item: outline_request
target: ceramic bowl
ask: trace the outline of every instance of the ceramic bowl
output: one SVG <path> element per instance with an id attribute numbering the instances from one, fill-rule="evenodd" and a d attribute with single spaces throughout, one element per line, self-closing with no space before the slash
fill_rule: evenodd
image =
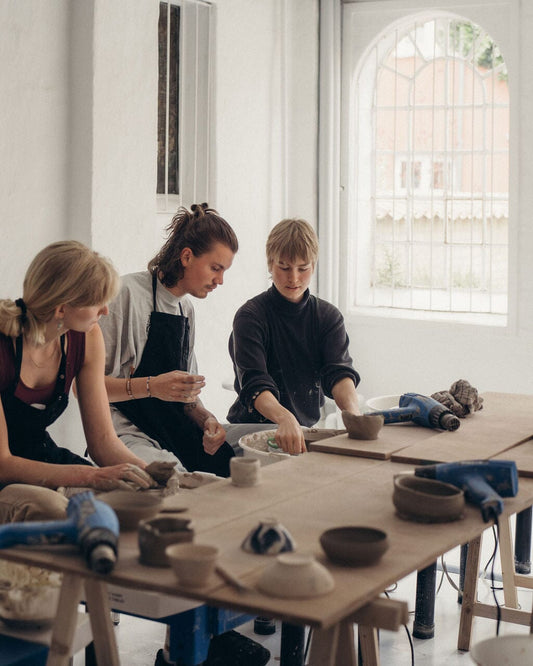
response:
<path id="1" fill-rule="evenodd" d="M 116 490 L 97 495 L 97 499 L 103 501 L 113 508 L 118 518 L 121 530 L 125 531 L 130 530 L 136 530 L 140 521 L 153 517 L 158 513 L 162 506 L 162 499 L 160 495 L 148 493 L 123 490 Z"/>
<path id="2" fill-rule="evenodd" d="M 378 438 L 380 431 L 384 424 L 384 415 L 370 413 L 362 415 L 356 415 L 346 410 L 342 410 L 341 415 L 344 425 L 348 432 L 349 439 L 366 440 L 374 440 Z"/>
<path id="3" fill-rule="evenodd" d="M 500 636 L 481 641 L 473 646 L 470 653 L 472 660 L 479 666 L 530 666 L 533 662 L 533 636 L 529 635 L 508 635 L 506 636 Z"/>
<path id="4" fill-rule="evenodd" d="M 279 522 L 277 518 L 269 517 L 261 520 L 248 534 L 241 545 L 241 548 L 246 551 L 257 554 L 276 555 L 281 553 L 295 550 L 295 542 L 288 530 Z"/>
<path id="5" fill-rule="evenodd" d="M 401 395 L 384 395 L 372 398 L 366 401 L 366 406 L 370 412 L 377 411 L 387 410 L 399 407 L 399 402 Z"/>
<path id="6" fill-rule="evenodd" d="M 320 535 L 320 543 L 324 551 L 330 560 L 337 564 L 351 566 L 363 566 L 372 564 L 378 561 L 389 547 L 387 535 L 384 531 L 370 527 L 350 526 L 344 526 L 327 530 Z"/>
<path id="7" fill-rule="evenodd" d="M 465 504 L 464 491 L 450 484 L 435 480 L 419 477 L 412 474 L 402 474 L 394 476 L 393 502 L 400 517 L 419 522 L 448 522 L 461 518 L 464 511 Z"/>
<path id="8" fill-rule="evenodd" d="M 165 550 L 167 546 L 176 543 L 192 542 L 194 535 L 194 531 L 192 528 L 190 519 L 167 516 L 160 516 L 139 522 L 138 533 L 138 542 L 140 554 L 140 562 L 146 565 L 153 566 L 166 567 L 170 566 Z"/>
<path id="9" fill-rule="evenodd" d="M 165 550 L 167 557 L 180 585 L 187 587 L 201 587 L 208 584 L 214 572 L 219 553 L 219 549 L 214 546 L 204 544 L 188 543 L 168 545 Z"/>
<path id="10" fill-rule="evenodd" d="M 257 584 L 258 588 L 263 592 L 269 595 L 282 598 L 308 598 L 326 594 L 334 589 L 334 580 L 327 568 L 318 562 L 311 553 L 284 553 L 277 556 L 276 561 L 262 572 Z"/>
<path id="11" fill-rule="evenodd" d="M 258 458 L 262 466 L 267 465 L 284 460 L 290 457 L 290 454 L 274 451 L 268 446 L 268 439 L 275 437 L 276 429 L 259 431 L 242 436 L 239 440 L 239 445 L 243 451 L 243 457 L 252 456 Z"/>

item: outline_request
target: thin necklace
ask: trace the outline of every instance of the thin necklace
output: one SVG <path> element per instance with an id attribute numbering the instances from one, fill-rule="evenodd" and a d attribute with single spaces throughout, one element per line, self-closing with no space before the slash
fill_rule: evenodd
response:
<path id="1" fill-rule="evenodd" d="M 39 369 L 42 369 L 48 366 L 48 365 L 54 358 L 57 354 L 59 350 L 59 344 L 55 342 L 54 348 L 51 354 L 45 359 L 44 363 L 40 364 L 35 361 L 28 346 L 27 350 L 29 358 L 33 365 Z"/>

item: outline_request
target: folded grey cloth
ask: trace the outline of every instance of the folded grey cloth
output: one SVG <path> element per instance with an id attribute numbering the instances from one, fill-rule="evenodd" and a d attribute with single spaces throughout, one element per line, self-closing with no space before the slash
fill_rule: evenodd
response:
<path id="1" fill-rule="evenodd" d="M 463 418 L 475 411 L 483 409 L 483 399 L 479 395 L 477 389 L 472 386 L 467 380 L 460 379 L 453 383 L 448 391 L 442 391 L 432 394 L 431 397 L 444 405 L 458 417 Z"/>

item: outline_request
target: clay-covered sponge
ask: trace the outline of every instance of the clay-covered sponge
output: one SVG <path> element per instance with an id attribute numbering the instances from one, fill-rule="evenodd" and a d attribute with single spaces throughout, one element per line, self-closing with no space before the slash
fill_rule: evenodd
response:
<path id="1" fill-rule="evenodd" d="M 377 439 L 380 431 L 384 423 L 384 417 L 380 414 L 371 414 L 358 415 L 343 409 L 341 413 L 343 422 L 347 430 L 349 438 L 361 440 L 372 440 Z"/>
<path id="2" fill-rule="evenodd" d="M 261 520 L 248 534 L 242 543 L 241 548 L 248 552 L 265 555 L 273 555 L 294 550 L 296 546 L 294 539 L 286 528 L 274 517 L 269 517 Z"/>
<path id="3" fill-rule="evenodd" d="M 436 480 L 423 478 L 408 473 L 396 475 L 394 481 L 393 502 L 400 517 L 417 522 L 447 522 L 456 520 L 462 517 L 465 505 L 464 492 L 456 486 Z"/>

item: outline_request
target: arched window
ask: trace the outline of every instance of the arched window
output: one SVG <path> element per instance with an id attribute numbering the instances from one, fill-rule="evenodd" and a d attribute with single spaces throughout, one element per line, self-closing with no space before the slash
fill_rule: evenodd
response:
<path id="1" fill-rule="evenodd" d="M 479 25 L 459 16 L 440 14 L 398 20 L 371 42 L 352 74 L 352 97 L 347 113 L 349 117 L 349 215 L 353 227 L 352 246 L 356 260 L 348 277 L 352 284 L 351 305 L 421 311 L 507 315 L 508 274 L 509 166 L 509 94 L 506 64 L 497 42 Z"/>

